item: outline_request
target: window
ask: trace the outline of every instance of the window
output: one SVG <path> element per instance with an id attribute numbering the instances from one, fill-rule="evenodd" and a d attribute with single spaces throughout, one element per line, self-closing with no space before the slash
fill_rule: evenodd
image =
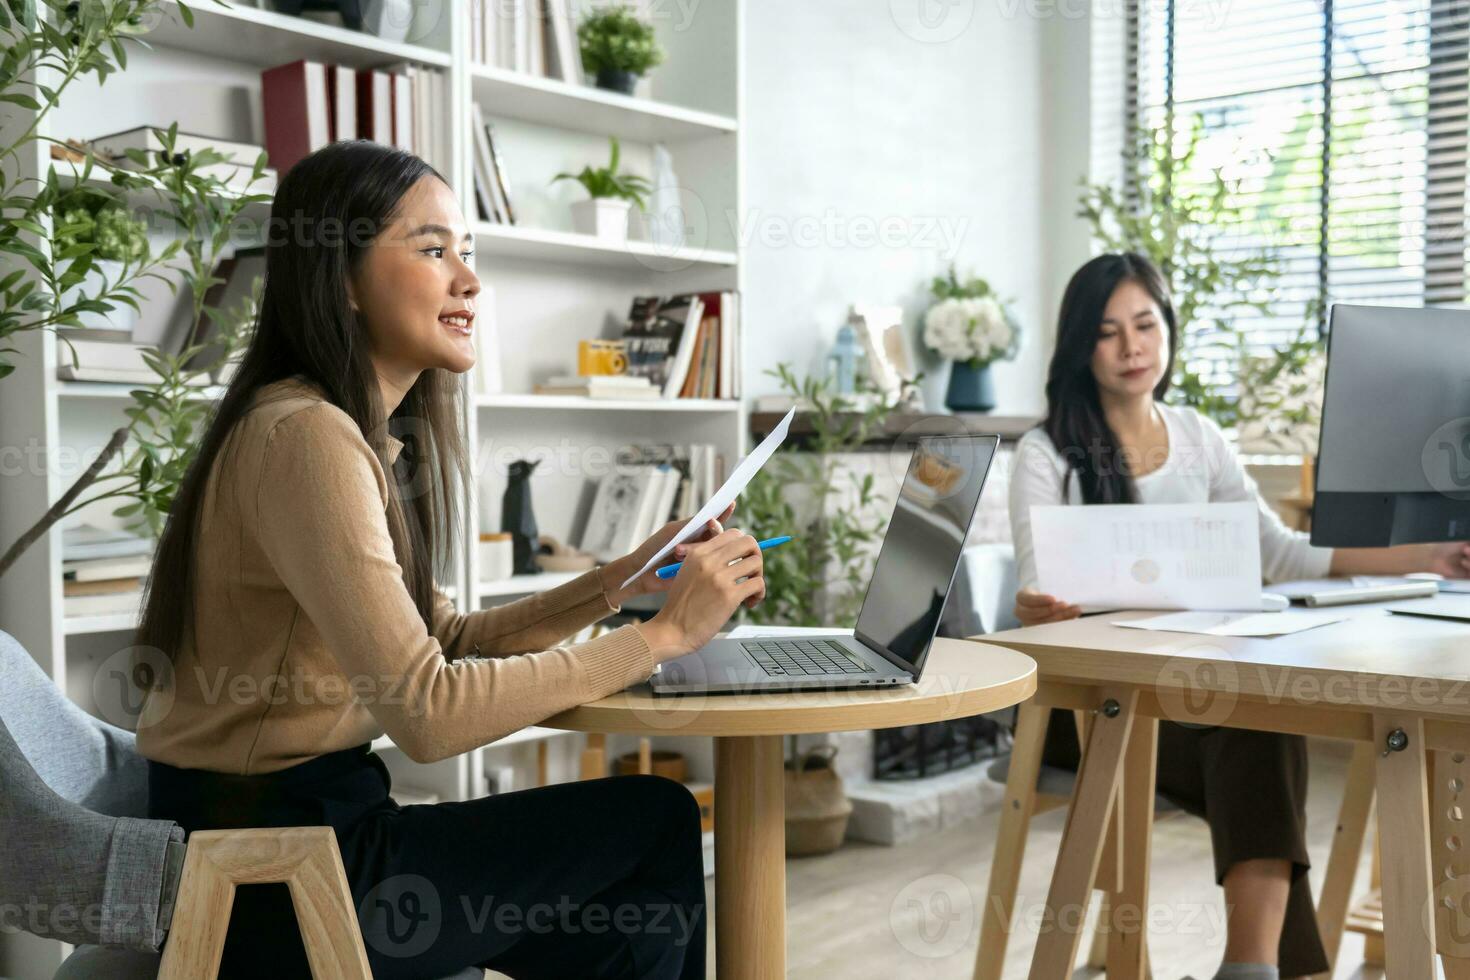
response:
<path id="1" fill-rule="evenodd" d="M 1266 350 L 1296 335 L 1304 323 L 1322 330 L 1330 302 L 1399 305 L 1460 304 L 1467 300 L 1465 233 L 1467 130 L 1467 25 L 1470 8 L 1460 0 L 1234 0 L 1224 5 L 1192 0 L 1129 0 L 1126 123 L 1156 128 L 1170 123 L 1183 135 L 1199 123 L 1195 166 L 1179 181 L 1212 181 L 1214 169 L 1236 188 L 1228 201 L 1240 217 L 1219 233 L 1218 245 L 1227 250 L 1273 248 L 1283 272 L 1271 314 L 1237 316 L 1233 322 L 1253 351 Z M 1222 351 L 1216 371 L 1221 382 L 1234 374 Z"/>

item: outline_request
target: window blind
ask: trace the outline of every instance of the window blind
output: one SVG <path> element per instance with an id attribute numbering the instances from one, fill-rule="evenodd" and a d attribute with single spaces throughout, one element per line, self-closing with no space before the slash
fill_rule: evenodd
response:
<path id="1" fill-rule="evenodd" d="M 1135 0 L 1128 5 L 1126 125 L 1174 128 L 1177 146 L 1199 122 L 1194 166 L 1172 177 L 1181 189 L 1210 188 L 1216 171 L 1234 188 L 1226 200 L 1236 217 L 1214 231 L 1216 248 L 1225 256 L 1269 247 L 1282 272 L 1269 313 L 1212 310 L 1243 333 L 1248 349 L 1263 353 L 1308 328 L 1322 331 L 1330 302 L 1412 305 L 1460 303 L 1467 301 L 1466 244 L 1467 100 L 1470 96 L 1470 8 L 1460 0 L 1235 0 L 1224 6 L 1169 0 Z M 1232 354 L 1220 347 L 1202 355 L 1207 379 L 1228 385 L 1236 373 Z M 1124 164 L 1134 183 L 1147 179 L 1148 161 L 1133 153 Z"/>

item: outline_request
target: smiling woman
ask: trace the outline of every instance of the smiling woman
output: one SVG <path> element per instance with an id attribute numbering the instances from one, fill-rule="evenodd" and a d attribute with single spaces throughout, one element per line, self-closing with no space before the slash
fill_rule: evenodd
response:
<path id="1" fill-rule="evenodd" d="M 147 588 L 138 644 L 158 674 L 140 718 L 137 748 L 150 762 L 150 814 L 193 830 L 327 824 L 335 829 L 373 973 L 377 977 L 440 977 L 474 965 L 554 976 L 703 977 L 705 927 L 699 813 L 692 796 L 675 782 L 638 777 L 580 783 L 451 804 L 399 807 L 370 741 L 386 733 L 415 762 L 444 760 L 648 677 L 656 664 L 701 647 L 738 607 L 764 596 L 761 557 L 752 537 L 713 522 L 673 554 L 686 570 L 668 582 L 641 570 L 683 524 L 671 521 L 634 552 L 548 592 L 492 609 L 459 614 L 431 581 L 453 533 L 464 460 L 460 374 L 472 369 L 475 300 L 480 290 L 465 220 L 443 178 L 416 157 L 372 142 L 335 143 L 297 162 L 281 183 L 272 210 L 265 285 L 257 328 L 174 502 Z M 267 888 L 238 894 L 220 976 L 309 976 L 287 894 Z M 577 645 L 566 637 L 618 610 L 625 599 L 653 591 L 669 593 L 658 616 Z M 583 920 L 611 921 L 614 907 L 622 920 L 681 921 L 683 929 L 590 930 Z M 492 897 L 517 908 L 514 921 L 477 915 Z M 543 907 L 560 915 L 536 928 L 529 913 Z M 396 915 L 410 906 L 441 911 L 426 919 Z"/>

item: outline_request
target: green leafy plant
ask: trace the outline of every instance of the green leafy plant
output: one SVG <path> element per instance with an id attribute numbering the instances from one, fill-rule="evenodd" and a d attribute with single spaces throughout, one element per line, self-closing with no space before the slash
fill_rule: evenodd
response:
<path id="1" fill-rule="evenodd" d="M 1240 221 L 1242 212 L 1229 203 L 1237 186 L 1215 170 L 1202 181 L 1196 155 L 1204 124 L 1194 116 L 1181 148 L 1173 127 L 1143 130 L 1137 137 L 1140 170 L 1136 200 L 1120 187 L 1083 184 L 1077 214 L 1088 222 L 1094 240 L 1103 252 L 1137 251 L 1158 265 L 1170 282 L 1181 337 L 1174 381 L 1175 396 L 1230 429 L 1238 420 L 1235 398 L 1206 375 L 1208 361 L 1227 357 L 1238 361 L 1246 342 L 1231 321 L 1243 313 L 1269 314 L 1280 271 L 1279 261 L 1270 249 L 1224 248 L 1219 237 Z"/>
<path id="2" fill-rule="evenodd" d="M 52 210 L 53 250 L 64 252 L 80 244 L 90 243 L 95 246 L 91 254 L 96 259 L 123 262 L 136 261 L 146 256 L 148 245 L 146 222 L 131 215 L 123 201 L 105 191 L 79 186 L 66 191 Z"/>
<path id="3" fill-rule="evenodd" d="M 745 489 L 738 507 L 739 525 L 758 538 L 791 533 L 792 544 L 763 553 L 767 593 L 763 603 L 741 614 L 751 623 L 814 626 L 854 621 L 888 516 L 870 473 L 859 476 L 842 458 L 882 432 L 893 409 L 872 398 L 860 406 L 855 400 L 835 393 L 826 378 L 798 378 L 788 365 L 782 363 L 769 373 L 796 399 L 813 432 L 802 448 L 781 448 Z"/>
<path id="4" fill-rule="evenodd" d="M 642 209 L 646 207 L 646 196 L 651 189 L 648 181 L 640 176 L 620 171 L 620 143 L 613 136 L 610 140 L 611 151 L 609 164 L 601 169 L 586 166 L 579 174 L 559 173 L 550 181 L 572 180 L 580 183 L 592 198 L 611 198 L 628 200 Z"/>
<path id="5" fill-rule="evenodd" d="M 263 176 L 266 155 L 260 154 L 243 188 L 227 184 L 207 171 L 227 158 L 214 150 L 176 155 L 177 126 L 159 132 L 163 150 L 155 160 L 136 150 L 128 153 L 131 170 L 88 155 L 61 174 L 53 163 L 42 177 L 14 177 L 14 168 L 0 166 L 0 262 L 0 379 L 15 370 L 13 338 L 20 333 L 78 325 L 81 312 L 110 312 L 123 304 L 139 310 L 137 280 L 148 276 L 189 290 L 195 322 L 206 317 L 218 330 L 210 345 L 191 345 L 178 353 L 144 352 L 159 380 L 130 391 L 129 424 L 115 430 L 98 458 L 0 558 L 0 576 L 58 520 L 102 499 L 123 498 L 132 502 L 116 510 L 157 534 L 195 449 L 198 434 L 212 407 L 192 382 L 241 349 L 254 317 L 254 297 L 229 312 L 205 307 L 207 291 L 221 280 L 212 274 L 245 209 L 271 199 L 250 189 Z M 78 4 L 54 0 L 35 3 L 0 2 L 0 33 L 6 51 L 0 62 L 0 105 L 29 111 L 28 126 L 11 126 L 0 146 L 0 162 L 19 159 L 29 144 L 59 142 L 37 134 L 39 125 L 74 79 L 95 73 L 99 84 L 127 64 L 124 41 L 145 31 L 142 25 L 161 15 L 162 0 L 110 0 Z M 84 279 L 106 250 L 124 256 L 124 271 L 94 295 L 63 302 L 61 298 Z M 156 253 L 137 232 L 137 222 L 172 233 Z M 112 199 L 90 213 L 90 232 L 75 203 L 81 195 Z M 122 201 L 141 201 L 148 220 L 126 210 Z M 183 3 L 169 3 L 190 27 L 193 15 Z M 55 85 L 31 82 L 43 67 Z"/>
<path id="6" fill-rule="evenodd" d="M 584 70 L 594 74 L 604 71 L 623 71 L 640 76 L 664 61 L 664 51 L 658 43 L 652 27 L 638 18 L 631 8 L 620 6 L 593 12 L 578 25 L 578 38 Z"/>

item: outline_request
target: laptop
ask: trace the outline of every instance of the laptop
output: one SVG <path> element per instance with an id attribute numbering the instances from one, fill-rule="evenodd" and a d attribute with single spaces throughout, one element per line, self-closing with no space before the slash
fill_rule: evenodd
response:
<path id="1" fill-rule="evenodd" d="M 720 638 L 689 655 L 660 664 L 649 682 L 655 694 L 722 693 L 887 687 L 914 683 L 921 676 L 999 440 L 995 435 L 924 436 L 916 444 L 852 634 L 838 633 L 782 638 Z"/>

